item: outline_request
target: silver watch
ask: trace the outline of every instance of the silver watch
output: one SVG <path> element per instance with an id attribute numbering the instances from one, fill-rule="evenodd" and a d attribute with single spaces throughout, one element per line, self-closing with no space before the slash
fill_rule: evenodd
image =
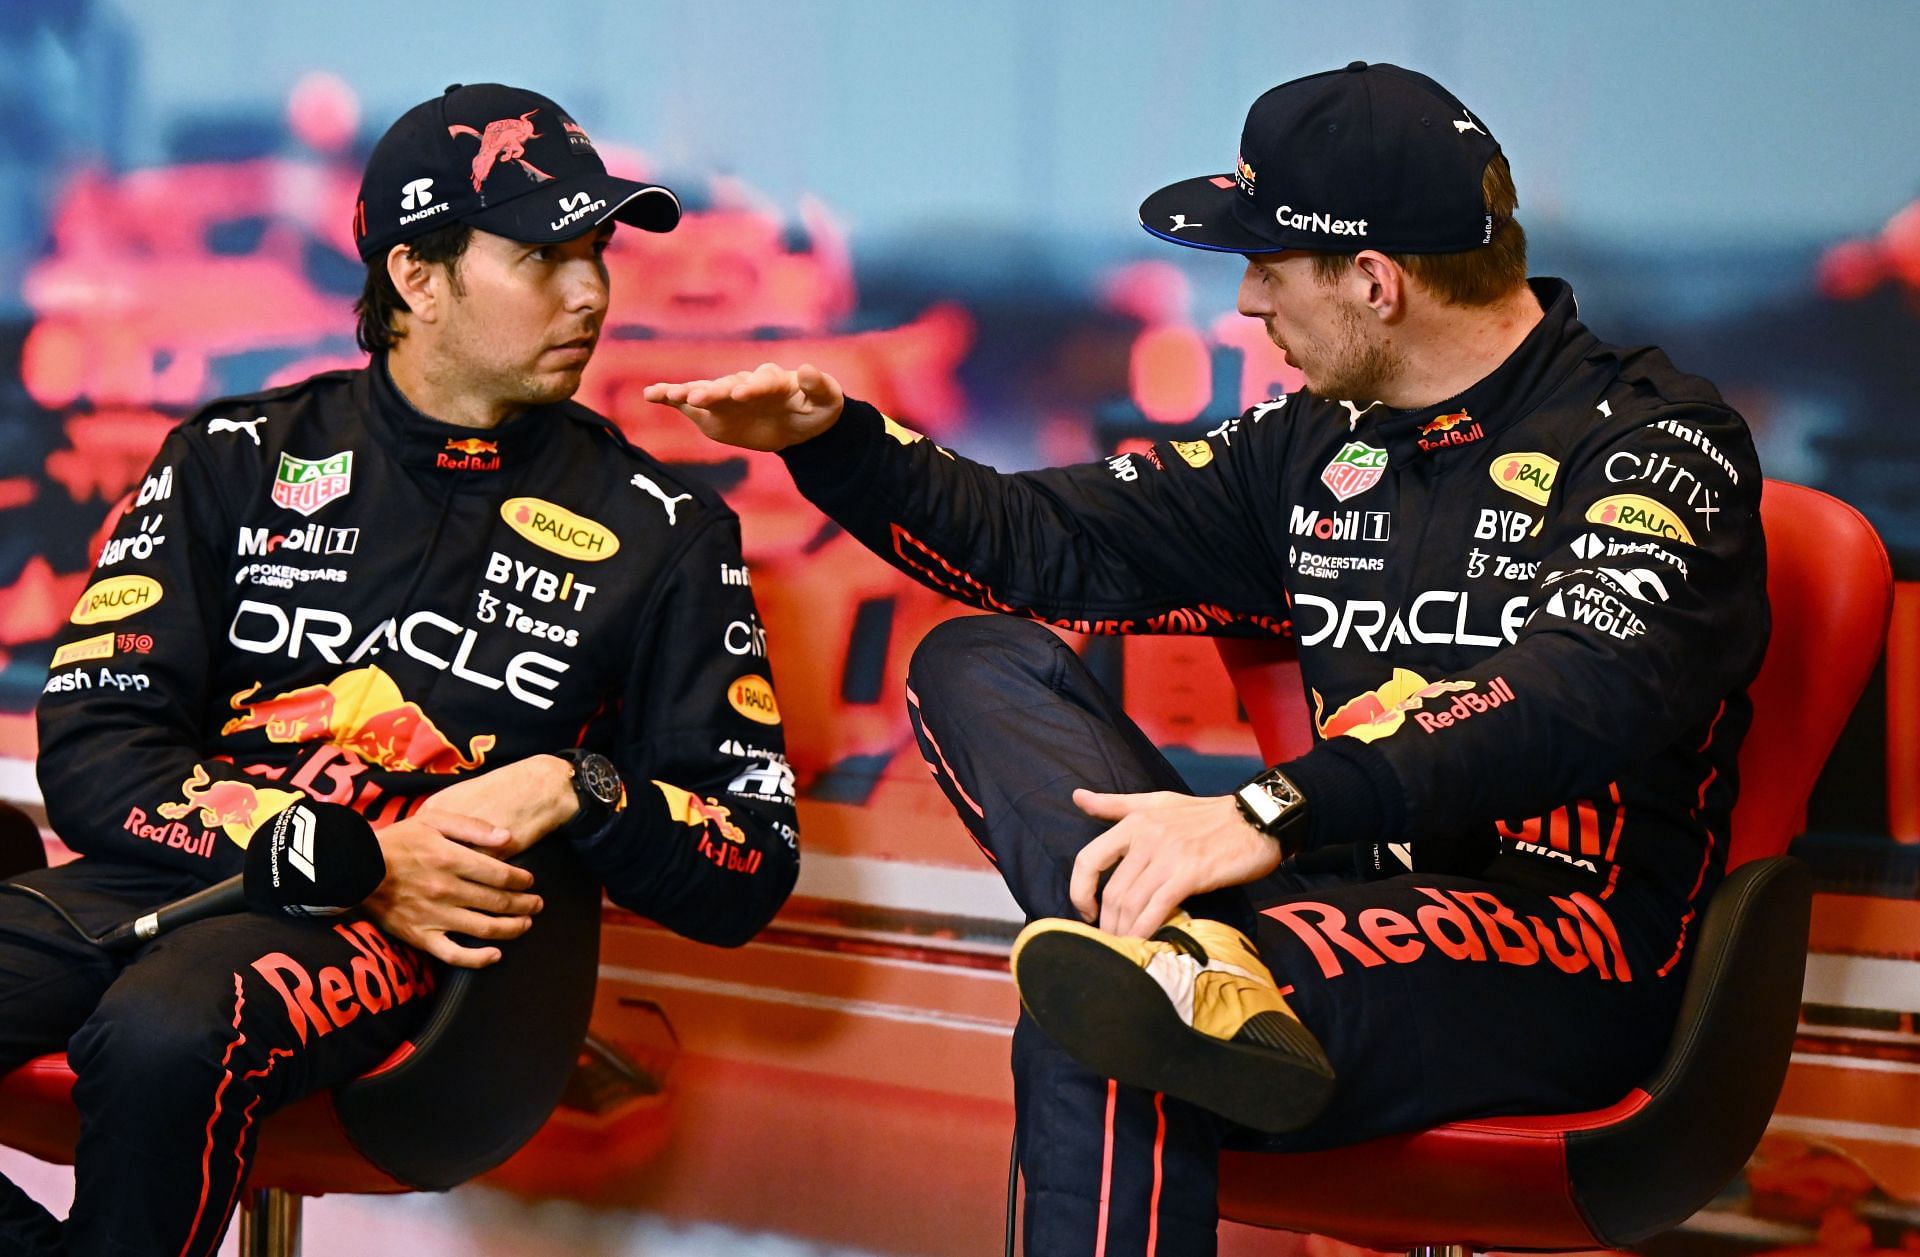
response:
<path id="1" fill-rule="evenodd" d="M 1256 775 L 1238 789 L 1234 795 L 1241 814 L 1253 827 L 1281 842 L 1282 849 L 1290 852 L 1297 840 L 1297 831 L 1305 822 L 1307 803 L 1299 788 L 1279 768 L 1269 768 Z"/>

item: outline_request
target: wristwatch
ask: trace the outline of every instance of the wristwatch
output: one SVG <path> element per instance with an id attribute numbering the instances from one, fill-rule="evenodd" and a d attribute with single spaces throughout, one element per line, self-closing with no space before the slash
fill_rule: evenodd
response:
<path id="1" fill-rule="evenodd" d="M 582 749 L 574 748 L 553 752 L 572 765 L 572 783 L 580 811 L 569 824 L 575 832 L 583 835 L 596 833 L 625 806 L 626 796 L 624 784 L 615 765 L 603 755 Z"/>
<path id="2" fill-rule="evenodd" d="M 1240 812 L 1251 826 L 1279 842 L 1284 855 L 1293 855 L 1298 845 L 1307 812 L 1307 802 L 1295 783 L 1277 767 L 1263 770 L 1235 791 L 1234 796 Z"/>

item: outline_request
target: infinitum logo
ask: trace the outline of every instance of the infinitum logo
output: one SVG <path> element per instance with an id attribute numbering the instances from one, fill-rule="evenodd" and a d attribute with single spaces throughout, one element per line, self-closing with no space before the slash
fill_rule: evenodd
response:
<path id="1" fill-rule="evenodd" d="M 399 222 L 404 225 L 444 212 L 450 207 L 446 201 L 436 202 L 432 190 L 433 178 L 420 178 L 403 185 L 402 208 L 414 212 L 402 215 Z"/>

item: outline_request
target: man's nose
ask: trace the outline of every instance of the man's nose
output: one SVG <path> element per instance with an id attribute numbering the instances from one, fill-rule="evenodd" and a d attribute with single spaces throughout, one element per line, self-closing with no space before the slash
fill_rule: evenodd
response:
<path id="1" fill-rule="evenodd" d="M 1250 260 L 1246 266 L 1238 289 L 1236 307 L 1240 314 L 1251 317 L 1258 317 L 1269 312 L 1263 298 L 1263 286 L 1259 281 L 1259 273 L 1254 263 Z"/>
<path id="2" fill-rule="evenodd" d="M 570 282 L 567 294 L 568 311 L 590 313 L 604 312 L 609 304 L 610 284 L 606 270 L 597 259 L 582 259 L 571 269 Z"/>

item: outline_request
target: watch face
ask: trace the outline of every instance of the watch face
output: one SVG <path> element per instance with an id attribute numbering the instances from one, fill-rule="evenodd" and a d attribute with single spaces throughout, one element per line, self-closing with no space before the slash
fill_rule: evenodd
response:
<path id="1" fill-rule="evenodd" d="M 591 794 L 602 802 L 611 805 L 619 799 L 620 785 L 617 772 L 605 756 L 589 755 L 581 758 L 575 767 L 580 781 Z"/>

